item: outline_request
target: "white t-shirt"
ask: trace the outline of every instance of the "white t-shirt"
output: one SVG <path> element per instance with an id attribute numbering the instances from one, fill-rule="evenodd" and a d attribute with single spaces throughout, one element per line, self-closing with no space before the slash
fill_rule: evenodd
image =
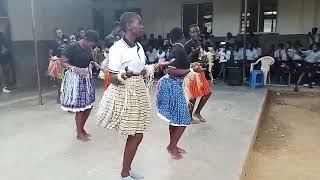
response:
<path id="1" fill-rule="evenodd" d="M 138 74 L 142 72 L 145 67 L 146 57 L 143 48 L 139 42 L 134 45 L 127 41 L 129 40 L 122 39 L 118 41 L 110 48 L 109 53 L 109 71 L 112 73 L 124 73 L 127 66 L 130 71 L 131 71 L 136 74 Z"/>

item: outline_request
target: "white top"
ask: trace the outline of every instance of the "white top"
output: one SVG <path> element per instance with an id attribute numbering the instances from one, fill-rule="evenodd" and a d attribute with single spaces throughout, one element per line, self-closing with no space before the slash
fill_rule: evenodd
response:
<path id="1" fill-rule="evenodd" d="M 125 68 L 128 67 L 128 70 L 132 71 L 133 73 L 138 74 L 142 72 L 145 67 L 146 57 L 143 48 L 140 43 L 136 43 L 135 45 L 129 44 L 131 43 L 126 40 L 122 39 L 118 41 L 110 48 L 109 53 L 109 71 L 112 73 L 123 73 L 125 72 Z"/>
<path id="2" fill-rule="evenodd" d="M 162 51 L 161 55 L 159 51 L 158 51 L 156 55 L 156 58 L 159 59 L 165 59 L 166 55 L 165 51 Z"/>
<path id="3" fill-rule="evenodd" d="M 258 47 L 257 50 L 258 57 L 261 57 L 262 55 L 262 48 Z"/>
<path id="4" fill-rule="evenodd" d="M 228 61 L 229 59 L 230 61 L 231 51 L 227 50 L 225 53 L 225 49 L 221 48 L 220 47 L 220 51 L 218 53 L 219 59 L 219 63 L 223 63 Z"/>
<path id="5" fill-rule="evenodd" d="M 156 60 L 157 56 L 157 52 L 154 48 L 152 52 L 148 51 L 147 50 L 146 54 L 148 58 L 148 60 L 150 63 L 154 63 Z"/>
<path id="6" fill-rule="evenodd" d="M 274 53 L 274 58 L 279 59 L 280 57 L 281 49 L 277 49 Z"/>
<path id="7" fill-rule="evenodd" d="M 303 51 L 303 54 L 306 56 L 305 61 L 309 62 L 310 63 L 315 63 L 320 62 L 320 51 L 315 52 L 311 50 L 307 50 L 309 51 Z"/>
<path id="8" fill-rule="evenodd" d="M 234 59 L 236 61 L 245 59 L 243 58 L 244 56 L 243 57 L 244 54 L 244 50 L 245 49 L 241 48 L 237 51 L 233 51 Z"/>
<path id="9" fill-rule="evenodd" d="M 258 58 L 258 54 L 257 49 L 253 48 L 252 50 L 248 49 L 246 49 L 246 52 L 247 60 L 256 60 Z"/>

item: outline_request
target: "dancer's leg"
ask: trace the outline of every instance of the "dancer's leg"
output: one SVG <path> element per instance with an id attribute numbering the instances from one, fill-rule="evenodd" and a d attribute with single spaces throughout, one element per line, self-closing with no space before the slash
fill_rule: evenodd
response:
<path id="1" fill-rule="evenodd" d="M 178 143 L 181 137 L 184 132 L 186 127 L 182 127 L 183 126 L 179 127 L 173 127 L 173 133 L 170 139 L 170 143 L 167 148 L 168 152 L 172 155 L 173 158 L 178 160 L 181 159 L 182 159 L 182 155 L 181 155 L 177 146 Z"/>
<path id="2" fill-rule="evenodd" d="M 77 138 L 82 141 L 87 141 L 91 140 L 89 139 L 87 134 L 84 129 L 84 126 L 86 122 L 91 111 L 91 109 L 89 109 L 81 112 L 77 112 L 76 114 L 76 118 L 77 134 Z"/>
<path id="3" fill-rule="evenodd" d="M 201 98 L 199 102 L 198 106 L 194 114 L 194 116 L 198 118 L 199 120 L 204 122 L 206 121 L 201 115 L 201 111 L 209 99 L 212 94 L 212 93 L 209 94 L 202 97 Z"/>
<path id="4" fill-rule="evenodd" d="M 124 152 L 123 163 L 123 165 L 121 175 L 122 177 L 126 177 L 130 176 L 131 165 L 134 158 L 137 150 L 143 138 L 143 134 L 141 133 L 140 133 L 133 136 L 128 136 Z"/>
<path id="5" fill-rule="evenodd" d="M 192 119 L 192 123 L 194 124 L 198 124 L 200 122 L 198 121 L 193 119 L 193 113 L 196 101 L 196 99 L 191 99 L 189 102 L 189 107 L 190 115 Z"/>
<path id="6" fill-rule="evenodd" d="M 174 132 L 176 129 L 176 127 L 171 125 L 169 125 L 170 140 L 170 142 L 171 142 L 173 138 Z M 179 152 L 179 153 L 186 154 L 187 152 L 183 149 L 177 146 L 177 148 Z"/>

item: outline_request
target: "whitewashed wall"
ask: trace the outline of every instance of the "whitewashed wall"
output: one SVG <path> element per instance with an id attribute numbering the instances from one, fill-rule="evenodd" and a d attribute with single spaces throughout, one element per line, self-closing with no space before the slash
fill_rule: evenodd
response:
<path id="1" fill-rule="evenodd" d="M 320 26 L 320 4 L 319 0 L 279 0 L 279 11 L 277 31 L 281 34 L 305 34 L 310 31 L 312 27 L 316 26 Z"/>
<path id="2" fill-rule="evenodd" d="M 95 6 L 98 7 L 104 6 L 104 4 L 94 3 L 88 0 L 34 0 L 36 29 L 36 35 L 39 40 L 51 40 L 54 36 L 54 29 L 60 26 L 64 30 L 65 34 L 75 33 L 80 26 L 85 26 L 88 28 L 92 28 L 92 10 Z M 12 40 L 15 41 L 23 41 L 32 40 L 32 34 L 31 7 L 30 0 L 9 0 L 8 5 L 9 9 L 8 10 L 10 20 Z"/>

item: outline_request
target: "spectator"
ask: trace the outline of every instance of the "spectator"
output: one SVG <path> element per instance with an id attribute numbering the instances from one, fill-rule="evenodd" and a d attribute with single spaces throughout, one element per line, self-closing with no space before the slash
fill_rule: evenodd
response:
<path id="1" fill-rule="evenodd" d="M 284 51 L 284 45 L 285 44 L 281 43 L 277 46 L 279 47 L 275 50 L 273 57 L 274 55 L 275 60 L 283 60 L 282 54 L 283 55 L 282 51 Z"/>
<path id="2" fill-rule="evenodd" d="M 164 40 L 164 44 L 162 45 L 167 46 L 171 45 L 170 38 L 170 33 L 167 33 L 166 39 Z"/>
<path id="3" fill-rule="evenodd" d="M 310 47 L 310 49 L 312 45 L 316 43 L 319 43 L 320 41 L 320 35 L 318 33 L 318 28 L 316 27 L 315 26 L 312 30 L 312 32 L 309 32 L 308 35 Z"/>
<path id="4" fill-rule="evenodd" d="M 207 45 L 211 47 L 213 47 L 213 43 L 214 45 L 212 38 L 211 38 L 209 33 L 206 33 L 203 41 L 204 44 L 209 43 Z"/>
<path id="5" fill-rule="evenodd" d="M 147 51 L 146 50 L 146 55 L 148 59 L 148 64 L 152 64 L 156 63 L 156 57 L 157 53 L 156 49 L 150 46 L 149 47 Z"/>
<path id="6" fill-rule="evenodd" d="M 70 43 L 78 42 L 77 41 L 76 37 L 73 33 L 72 35 L 70 35 L 69 39 Z"/>
<path id="7" fill-rule="evenodd" d="M 160 59 L 165 59 L 166 57 L 166 52 L 164 51 L 164 47 L 162 46 L 160 46 L 157 52 L 156 57 L 157 61 Z"/>
<path id="8" fill-rule="evenodd" d="M 142 42 L 140 42 L 143 48 L 146 49 L 148 45 L 148 41 L 147 36 L 146 34 L 143 34 L 141 41 Z"/>
<path id="9" fill-rule="evenodd" d="M 13 76 L 13 74 L 10 53 L 7 41 L 3 33 L 1 31 L 0 33 L 0 85 L 2 88 L 2 92 L 5 93 L 10 93 L 11 91 L 8 86 L 9 86 L 10 80 Z"/>
<path id="10" fill-rule="evenodd" d="M 226 66 L 227 61 L 229 61 L 231 56 L 231 51 L 227 49 L 226 44 L 226 42 L 221 42 L 218 54 L 220 67 L 220 71 L 218 75 L 218 78 L 220 78 L 223 72 L 223 79 L 225 78 Z"/>
<path id="11" fill-rule="evenodd" d="M 84 27 L 80 27 L 78 30 L 78 34 L 76 35 L 77 41 L 79 41 L 85 37 L 85 27 L 83 26 Z"/>
<path id="12" fill-rule="evenodd" d="M 257 51 L 258 58 L 262 57 L 263 53 L 262 49 L 259 43 L 260 42 L 255 42 L 254 45 L 254 47 Z"/>
<path id="13" fill-rule="evenodd" d="M 122 33 L 123 31 L 121 27 L 119 22 L 115 22 L 112 27 L 112 29 L 111 33 L 107 36 L 106 36 L 104 40 L 105 42 L 105 48 L 110 49 L 112 45 L 116 42 L 121 39 Z"/>
<path id="14" fill-rule="evenodd" d="M 67 36 L 64 35 L 62 30 L 59 28 L 58 28 L 55 30 L 56 34 L 56 38 L 53 42 L 49 44 L 49 56 L 52 57 L 54 56 L 61 57 L 62 52 L 65 48 L 68 43 L 69 40 Z"/>
<path id="15" fill-rule="evenodd" d="M 303 57 L 305 57 L 305 61 L 309 62 L 310 63 L 320 63 L 320 54 L 319 43 L 315 43 L 317 44 L 313 44 L 312 49 L 313 50 L 304 51 L 303 53 Z"/>
<path id="16" fill-rule="evenodd" d="M 157 43 L 158 45 L 157 38 L 156 40 L 154 34 L 150 34 L 150 38 L 148 44 L 148 46 L 154 49 L 155 48 L 157 48 Z"/>
<path id="17" fill-rule="evenodd" d="M 157 41 L 157 48 L 156 46 L 157 49 L 161 47 L 162 45 L 163 47 L 164 42 L 163 37 L 160 35 L 159 34 Z"/>
<path id="18" fill-rule="evenodd" d="M 226 43 L 230 45 L 234 45 L 235 44 L 235 40 L 231 32 L 229 32 L 228 31 L 227 36 L 225 40 Z"/>
<path id="19" fill-rule="evenodd" d="M 241 44 L 240 43 L 236 43 L 235 46 L 233 53 L 234 60 L 236 61 L 243 60 L 244 58 L 244 50 Z"/>
<path id="20" fill-rule="evenodd" d="M 254 61 L 257 60 L 258 56 L 258 52 L 257 49 L 255 49 L 252 43 L 249 43 L 248 45 L 248 49 L 246 49 L 246 59 L 250 61 Z"/>

